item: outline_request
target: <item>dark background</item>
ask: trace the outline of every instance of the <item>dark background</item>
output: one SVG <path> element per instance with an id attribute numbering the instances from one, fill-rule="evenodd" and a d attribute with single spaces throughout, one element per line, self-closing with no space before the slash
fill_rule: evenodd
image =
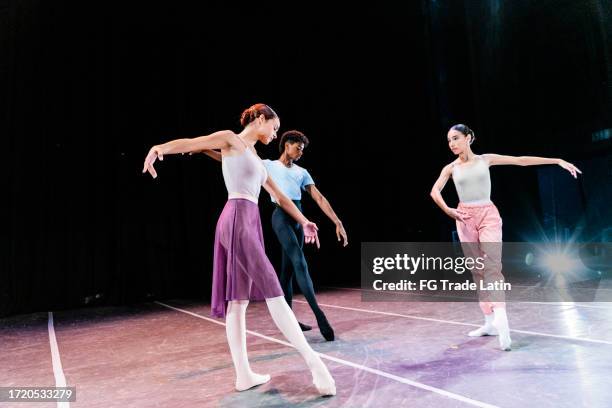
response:
<path id="1" fill-rule="evenodd" d="M 334 227 L 307 196 L 304 200 L 306 215 L 320 226 L 322 249 L 307 249 L 313 280 L 320 285 L 357 283 L 361 241 L 451 241 L 453 224 L 432 202 L 428 194 L 442 167 L 453 159 L 446 143 L 446 130 L 455 123 L 466 123 L 477 132 L 474 152 L 562 157 L 582 167 L 585 176 L 576 182 L 559 167 L 493 167 L 493 198 L 503 216 L 505 241 L 531 240 L 579 232 L 587 239 L 604 240 L 612 226 L 612 160 L 610 139 L 593 142 L 591 133 L 612 127 L 612 8 L 609 1 L 419 1 L 395 5 L 375 2 L 362 9 L 331 10 L 313 2 L 298 7 L 265 3 L 234 7 L 220 2 L 143 4 L 0 0 L 1 134 L 6 153 L 1 161 L 3 221 L 0 266 L 0 315 L 97 304 L 118 304 L 173 297 L 208 299 L 214 226 L 227 197 L 218 163 L 205 157 L 165 156 L 156 181 L 140 173 L 149 146 L 180 137 L 194 137 L 222 129 L 240 130 L 238 119 L 242 110 L 256 102 L 268 103 L 281 115 L 281 131 L 298 128 L 312 139 L 300 164 L 308 169 L 348 229 L 350 246 L 343 249 L 335 241 Z M 264 191 L 259 200 L 270 259 L 278 264 L 278 245 L 268 223 L 272 208 Z M 258 147 L 261 157 L 276 158 L 277 143 Z M 457 201 L 451 182 L 444 193 L 450 204 Z"/>

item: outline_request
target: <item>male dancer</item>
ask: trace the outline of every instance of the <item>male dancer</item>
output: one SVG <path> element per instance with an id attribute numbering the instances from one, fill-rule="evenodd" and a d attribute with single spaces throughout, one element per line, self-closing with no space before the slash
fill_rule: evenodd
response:
<path id="1" fill-rule="evenodd" d="M 336 231 L 338 242 L 342 240 L 345 247 L 348 243 L 347 234 L 341 222 L 328 201 L 317 188 L 311 176 L 307 170 L 295 164 L 302 156 L 309 143 L 308 139 L 303 133 L 296 130 L 291 130 L 283 133 L 279 145 L 280 156 L 277 161 L 263 160 L 271 178 L 278 184 L 280 188 L 294 203 L 301 211 L 301 190 L 307 191 L 321 209 L 336 226 Z M 322 335 L 328 341 L 334 341 L 334 332 L 325 315 L 317 303 L 303 250 L 303 228 L 291 218 L 272 198 L 276 206 L 272 216 L 272 225 L 283 250 L 280 282 L 288 304 L 292 306 L 292 278 L 294 273 L 299 287 L 315 316 Z M 309 326 L 299 323 L 303 330 L 311 330 Z"/>

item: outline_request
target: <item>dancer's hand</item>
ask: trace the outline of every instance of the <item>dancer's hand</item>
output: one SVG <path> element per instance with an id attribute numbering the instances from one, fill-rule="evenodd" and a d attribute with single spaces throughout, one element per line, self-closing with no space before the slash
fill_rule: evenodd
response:
<path id="1" fill-rule="evenodd" d="M 305 221 L 302 225 L 304 233 L 304 237 L 305 243 L 309 244 L 310 243 L 316 243 L 317 248 L 320 248 L 320 244 L 317 232 L 318 228 L 315 223 L 309 221 Z"/>
<path id="2" fill-rule="evenodd" d="M 336 226 L 336 232 L 338 241 L 344 240 L 343 241 L 343 245 L 344 247 L 348 245 L 348 241 L 347 234 L 341 222 L 339 220 Z"/>
<path id="3" fill-rule="evenodd" d="M 450 217 L 458 221 L 466 223 L 464 222 L 471 217 L 467 212 L 457 209 L 453 208 L 449 208 L 446 212 Z"/>
<path id="4" fill-rule="evenodd" d="M 583 174 L 582 173 L 576 166 L 571 163 L 567 162 L 564 160 L 560 159 L 558 165 L 570 172 L 574 178 L 577 178 L 577 173 Z"/>
<path id="5" fill-rule="evenodd" d="M 153 146 L 150 150 L 145 159 L 143 168 L 142 172 L 145 173 L 147 170 L 153 178 L 156 178 L 157 176 L 156 170 L 155 170 L 153 165 L 156 159 L 163 160 L 163 154 L 159 146 Z"/>

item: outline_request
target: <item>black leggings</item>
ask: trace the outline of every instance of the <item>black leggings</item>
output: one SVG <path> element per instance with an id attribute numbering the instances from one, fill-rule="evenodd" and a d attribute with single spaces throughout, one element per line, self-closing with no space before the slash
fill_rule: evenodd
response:
<path id="1" fill-rule="evenodd" d="M 317 322 L 327 322 L 327 319 L 317 303 L 311 278 L 308 271 L 308 266 L 303 251 L 304 234 L 302 226 L 298 223 L 279 207 L 273 211 L 272 218 L 272 226 L 276 234 L 282 249 L 282 262 L 280 276 L 280 283 L 284 293 L 287 303 L 291 308 L 293 291 L 292 284 L 292 278 L 294 273 L 299 287 L 315 315 Z M 293 201 L 301 212 L 302 210 L 300 201 Z"/>

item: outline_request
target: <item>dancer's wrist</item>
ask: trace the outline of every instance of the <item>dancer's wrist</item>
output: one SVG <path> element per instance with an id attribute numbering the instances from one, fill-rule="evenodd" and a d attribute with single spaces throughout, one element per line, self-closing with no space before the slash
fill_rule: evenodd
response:
<path id="1" fill-rule="evenodd" d="M 166 144 L 160 144 L 162 145 L 158 145 L 154 146 L 161 155 L 166 155 L 168 150 Z"/>

